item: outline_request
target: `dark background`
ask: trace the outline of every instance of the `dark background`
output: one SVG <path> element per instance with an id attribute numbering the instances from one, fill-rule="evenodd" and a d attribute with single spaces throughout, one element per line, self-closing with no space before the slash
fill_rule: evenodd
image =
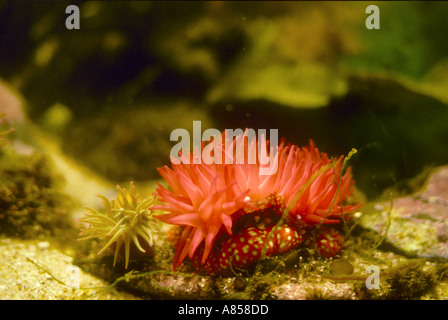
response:
<path id="1" fill-rule="evenodd" d="M 169 151 L 173 144 L 168 137 L 174 128 L 192 130 L 192 120 L 202 120 L 202 128 L 276 128 L 287 141 L 303 146 L 312 138 L 320 150 L 337 157 L 355 148 L 359 151 L 350 161 L 358 187 L 370 198 L 378 198 L 389 188 L 405 193 L 414 191 L 408 181 L 431 167 L 448 163 L 448 40 L 448 5 L 444 2 L 420 1 L 404 2 L 261 2 L 213 1 L 123 2 L 93 1 L 77 2 L 81 13 L 80 30 L 68 30 L 65 26 L 67 1 L 0 1 L 0 77 L 24 96 L 27 102 L 26 112 L 31 120 L 45 130 L 60 137 L 65 152 L 112 181 L 159 179 L 156 167 L 168 163 Z M 366 6 L 374 3 L 380 8 L 380 30 L 369 30 L 365 28 Z"/>

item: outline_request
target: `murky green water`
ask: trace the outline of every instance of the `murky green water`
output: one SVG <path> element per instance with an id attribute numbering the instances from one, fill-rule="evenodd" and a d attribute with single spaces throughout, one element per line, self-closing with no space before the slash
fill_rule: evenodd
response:
<path id="1" fill-rule="evenodd" d="M 66 2 L 30 2 L 2 1 L 0 5 L 0 113 L 5 114 L 0 123 L 0 232 L 3 238 L 48 241 L 60 250 L 69 250 L 80 268 L 112 283 L 131 270 L 139 272 L 126 288 L 138 289 L 153 298 L 277 299 L 447 299 L 446 274 L 448 238 L 448 179 L 443 168 L 448 162 L 448 44 L 446 40 L 448 5 L 443 2 L 377 2 L 368 11 L 366 2 L 145 2 L 113 2 L 89 1 L 69 8 Z M 101 212 L 102 204 L 96 194 L 113 200 L 117 195 L 115 185 L 127 187 L 132 180 L 143 198 L 151 196 L 157 183 L 162 181 L 158 168 L 170 164 L 170 152 L 178 141 L 172 132 L 187 132 L 192 146 L 209 129 L 237 129 L 276 130 L 279 139 L 303 147 L 312 139 L 318 149 L 333 158 L 357 150 L 346 164 L 351 167 L 356 189 L 348 201 L 365 204 L 348 224 L 338 228 L 345 236 L 344 249 L 334 260 L 347 261 L 353 270 L 348 274 L 332 274 L 332 261 L 316 257 L 306 247 L 266 262 L 254 274 L 239 270 L 211 286 L 209 277 L 196 275 L 189 262 L 176 274 L 171 273 L 174 249 L 168 245 L 167 225 L 161 224 L 152 249 L 145 254 L 131 245 L 130 269 L 124 269 L 121 259 L 113 268 L 114 248 L 99 257 L 95 254 L 108 242 L 102 239 L 78 242 L 79 219 L 85 213 L 84 204 Z M 367 269 L 370 265 L 378 266 L 384 272 L 380 289 L 366 289 Z"/>

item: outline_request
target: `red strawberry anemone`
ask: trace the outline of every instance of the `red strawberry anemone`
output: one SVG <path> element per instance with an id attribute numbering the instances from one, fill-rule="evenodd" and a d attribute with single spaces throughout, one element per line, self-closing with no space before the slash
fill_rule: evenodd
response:
<path id="1" fill-rule="evenodd" d="M 249 140 L 247 129 L 243 136 L 238 136 L 229 144 L 224 133 L 217 137 L 207 145 L 202 145 L 202 151 L 214 149 L 211 155 L 215 156 L 219 154 L 222 161 L 205 161 L 194 163 L 192 154 L 182 154 L 180 163 L 172 160 L 172 168 L 165 166 L 158 169 L 168 186 L 157 185 L 156 193 L 162 204 L 154 208 L 169 212 L 155 217 L 166 223 L 180 226 L 182 230 L 177 241 L 173 267 L 178 268 L 188 255 L 193 261 L 193 265 L 199 269 L 204 268 L 209 274 L 224 274 L 234 267 L 245 268 L 260 259 L 262 251 L 266 256 L 282 253 L 299 245 L 305 238 L 305 230 L 317 225 L 339 223 L 342 217 L 357 210 L 361 205 L 343 204 L 353 191 L 353 182 L 350 168 L 343 173 L 343 156 L 335 160 L 330 159 L 325 153 L 320 153 L 311 140 L 309 147 L 299 147 L 282 143 L 278 146 L 271 146 L 264 138 Z M 323 256 L 331 256 L 339 253 L 342 247 L 340 239 L 338 244 L 326 239 L 336 239 L 321 234 L 318 247 Z M 269 155 L 269 164 L 264 160 L 263 155 Z M 239 151 L 244 151 L 242 156 L 234 156 Z"/>

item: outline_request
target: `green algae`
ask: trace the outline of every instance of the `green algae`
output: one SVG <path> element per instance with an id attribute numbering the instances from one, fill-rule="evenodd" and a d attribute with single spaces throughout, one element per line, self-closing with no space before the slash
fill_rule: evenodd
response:
<path id="1" fill-rule="evenodd" d="M 437 276 L 434 268 L 425 268 L 425 260 L 408 260 L 382 274 L 381 286 L 380 289 L 369 290 L 362 284 L 358 284 L 356 287 L 357 294 L 360 299 L 389 300 L 415 300 L 420 299 L 424 296 L 428 295 L 428 298 L 436 298 L 437 294 L 435 289 L 437 282 L 436 280 Z"/>
<path id="2" fill-rule="evenodd" d="M 44 155 L 35 153 L 29 156 L 16 154 L 10 151 L 8 152 L 0 153 L 0 233 L 10 236 L 27 239 L 36 238 L 54 237 L 71 241 L 74 230 L 70 215 L 73 203 L 69 197 L 58 190 L 63 182 L 62 178 L 54 174 L 51 163 Z"/>

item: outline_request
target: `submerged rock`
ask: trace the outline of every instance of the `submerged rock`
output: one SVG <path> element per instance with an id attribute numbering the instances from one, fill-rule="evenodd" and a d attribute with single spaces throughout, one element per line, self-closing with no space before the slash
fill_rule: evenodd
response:
<path id="1" fill-rule="evenodd" d="M 55 236 L 63 239 L 68 238 L 70 233 L 74 230 L 71 226 L 71 215 L 72 202 L 71 198 L 60 191 L 61 185 L 60 177 L 56 176 L 49 161 L 45 156 L 37 154 L 29 156 L 18 155 L 13 153 L 0 153 L 0 234 L 28 239 L 43 236 Z"/>
<path id="2" fill-rule="evenodd" d="M 404 197 L 393 199 L 387 202 L 374 203 L 366 206 L 363 215 L 360 220 L 360 225 L 365 228 L 371 229 L 383 235 L 386 244 L 390 244 L 397 250 L 408 256 L 426 258 L 439 258 L 448 259 L 448 165 L 435 169 L 429 177 L 422 189 L 415 194 Z"/>
<path id="3" fill-rule="evenodd" d="M 35 240 L 26 240 L 15 238 L 8 238 L 0 237 L 0 296 L 2 300 L 122 300 L 135 300 L 139 298 L 127 293 L 114 290 L 100 290 L 107 288 L 109 284 L 105 281 L 85 272 L 73 264 L 73 259 L 69 253 L 47 242 L 39 242 Z M 46 248 L 41 250 L 43 243 Z"/>
<path id="4" fill-rule="evenodd" d="M 71 125 L 63 136 L 64 143 L 62 145 L 64 152 L 101 176 L 114 181 L 142 181 L 161 178 L 156 168 L 168 163 L 171 148 L 176 144 L 170 140 L 171 131 L 181 128 L 192 132 L 193 121 L 201 121 L 203 130 L 213 127 L 213 123 L 204 111 L 190 103 L 181 103 L 171 104 L 167 102 L 136 108 L 130 112 L 124 108 L 119 111 L 113 108 L 108 112 L 103 113 L 100 117 L 92 116 Z"/>

